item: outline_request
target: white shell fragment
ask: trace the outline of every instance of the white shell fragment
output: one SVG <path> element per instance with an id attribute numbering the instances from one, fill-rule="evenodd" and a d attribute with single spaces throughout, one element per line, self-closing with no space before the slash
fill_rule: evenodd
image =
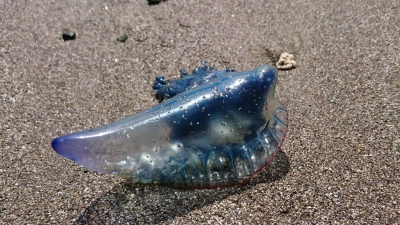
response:
<path id="1" fill-rule="evenodd" d="M 285 70 L 291 69 L 296 67 L 296 62 L 294 60 L 294 55 L 290 54 L 286 52 L 285 52 L 283 53 L 282 53 L 279 60 L 276 65 L 278 69 Z"/>

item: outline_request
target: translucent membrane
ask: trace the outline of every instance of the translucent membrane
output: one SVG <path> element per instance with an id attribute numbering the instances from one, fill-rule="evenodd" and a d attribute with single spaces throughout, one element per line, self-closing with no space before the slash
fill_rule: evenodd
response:
<path id="1" fill-rule="evenodd" d="M 119 121 L 88 131 L 84 131 L 63 136 L 52 140 L 52 146 L 58 154 L 90 169 L 107 174 L 116 174 L 142 184 L 157 184 L 180 188 L 208 188 L 237 185 L 245 182 L 267 165 L 279 149 L 286 135 L 288 121 L 286 109 L 274 96 L 277 79 L 277 69 L 271 66 L 261 66 L 247 72 L 234 72 L 233 70 L 217 71 L 206 64 L 189 74 L 181 70 L 181 79 L 165 81 L 163 77 L 157 77 L 153 88 L 157 90 L 157 97 L 161 103 L 149 109 Z"/>

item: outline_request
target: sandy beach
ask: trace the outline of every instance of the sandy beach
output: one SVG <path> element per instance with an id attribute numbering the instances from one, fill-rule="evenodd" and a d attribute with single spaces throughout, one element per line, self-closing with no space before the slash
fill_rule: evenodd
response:
<path id="1" fill-rule="evenodd" d="M 400 224 L 400 1 L 387 1 L 265 1 L 261 0 L 241 1 L 221 1 L 169 0 L 150 6 L 146 0 L 52 1 L 0 1 L 0 224 Z M 297 63 L 296 69 L 280 70 L 276 96 L 288 108 L 290 120 L 289 131 L 280 153 L 270 166 L 244 186 L 206 190 L 178 190 L 166 187 L 136 185 L 112 175 L 104 175 L 84 168 L 56 154 L 51 145 L 52 139 L 58 136 L 107 124 L 137 113 L 157 104 L 152 86 L 155 77 L 178 78 L 180 69 L 192 70 L 205 60 L 218 69 L 230 68 L 239 71 L 249 70 L 264 64 L 274 64 L 284 51 L 293 54 Z M 66 31 L 76 32 L 75 40 L 64 41 L 62 35 Z M 117 42 L 117 36 L 125 33 L 128 37 L 125 42 Z"/>

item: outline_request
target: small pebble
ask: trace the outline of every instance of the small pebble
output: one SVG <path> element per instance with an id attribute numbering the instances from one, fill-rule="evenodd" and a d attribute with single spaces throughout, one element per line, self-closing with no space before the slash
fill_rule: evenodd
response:
<path id="1" fill-rule="evenodd" d="M 76 33 L 72 31 L 67 31 L 63 33 L 62 36 L 64 41 L 74 40 L 76 37 Z"/>
<path id="2" fill-rule="evenodd" d="M 121 42 L 125 42 L 128 38 L 128 36 L 124 33 L 120 34 L 117 36 L 117 41 Z"/>
<path id="3" fill-rule="evenodd" d="M 158 4 L 163 1 L 161 0 L 148 0 L 148 2 L 151 6 L 152 5 Z"/>

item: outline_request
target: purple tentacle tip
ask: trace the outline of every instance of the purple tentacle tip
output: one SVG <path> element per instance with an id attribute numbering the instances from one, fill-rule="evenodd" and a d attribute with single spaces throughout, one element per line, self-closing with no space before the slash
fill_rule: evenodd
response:
<path id="1" fill-rule="evenodd" d="M 275 97 L 275 88 L 278 76 L 277 68 L 267 65 L 258 67 L 250 71 L 236 72 L 230 69 L 216 70 L 205 63 L 190 74 L 181 69 L 181 78 L 174 80 L 166 80 L 161 76 L 157 77 L 153 85 L 159 104 L 149 109 L 119 121 L 88 131 L 82 131 L 57 138 L 52 141 L 52 147 L 60 155 L 90 169 L 106 174 L 116 174 L 142 184 L 157 184 L 179 188 L 209 188 L 239 185 L 247 181 L 269 164 L 278 151 L 284 140 L 288 129 L 288 114 L 286 109 Z"/>

